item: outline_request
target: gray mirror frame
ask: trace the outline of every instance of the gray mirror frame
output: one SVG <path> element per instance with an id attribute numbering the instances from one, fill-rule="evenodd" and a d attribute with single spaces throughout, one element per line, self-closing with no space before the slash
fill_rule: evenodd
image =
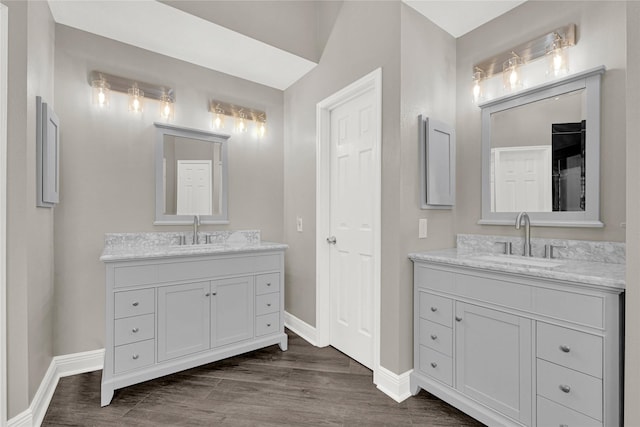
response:
<path id="1" fill-rule="evenodd" d="M 586 89 L 586 117 L 588 129 L 586 133 L 585 152 L 585 165 L 586 171 L 585 192 L 586 210 L 578 212 L 528 212 L 532 225 L 562 227 L 603 227 L 604 223 L 600 221 L 600 105 L 601 77 L 606 71 L 604 65 L 596 68 L 581 72 L 509 95 L 480 104 L 482 111 L 482 216 L 478 223 L 484 225 L 513 225 L 518 212 L 491 212 L 490 164 L 491 146 L 491 114 L 581 89 Z"/>
<path id="2" fill-rule="evenodd" d="M 216 215 L 200 215 L 200 221 L 204 224 L 228 224 L 228 176 L 227 141 L 230 136 L 201 130 L 182 127 L 156 122 L 154 124 L 156 128 L 155 163 L 155 178 L 156 186 L 155 209 L 155 218 L 154 225 L 178 225 L 193 224 L 193 215 L 169 215 L 164 213 L 164 207 L 162 202 L 164 199 L 163 176 L 164 140 L 164 136 L 168 135 L 201 140 L 207 142 L 217 142 L 221 143 L 222 149 L 222 188 L 221 193 L 222 201 L 220 214 Z"/>

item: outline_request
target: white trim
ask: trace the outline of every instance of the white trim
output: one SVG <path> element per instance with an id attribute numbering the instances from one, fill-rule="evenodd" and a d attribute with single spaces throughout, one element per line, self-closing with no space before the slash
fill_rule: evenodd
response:
<path id="1" fill-rule="evenodd" d="M 90 351 L 54 357 L 28 409 L 9 420 L 7 426 L 10 427 L 25 427 L 40 426 L 43 420 L 60 378 L 72 375 L 89 372 L 102 369 L 104 357 L 104 349 Z"/>
<path id="2" fill-rule="evenodd" d="M 289 313 L 285 311 L 284 316 L 285 327 L 287 328 L 314 346 L 318 346 L 317 343 L 317 333 L 316 328 L 312 326 L 300 319 Z"/>
<path id="3" fill-rule="evenodd" d="M 399 403 L 411 397 L 410 386 L 410 375 L 413 370 L 410 370 L 398 375 L 381 366 L 380 366 L 376 374 L 374 372 L 374 382 L 377 386 L 378 389 Z"/>
<path id="4" fill-rule="evenodd" d="M 7 189 L 7 96 L 8 44 L 8 9 L 6 5 L 0 3 L 0 397 L 0 426 L 6 425 L 8 415 L 7 410 L 7 327 L 6 310 L 7 306 L 6 297 L 6 229 L 7 207 L 6 199 Z"/>
<path id="5" fill-rule="evenodd" d="M 329 247 L 324 240 L 331 234 L 329 214 L 327 208 L 330 204 L 330 111 L 367 91 L 373 91 L 377 110 L 375 114 L 377 125 L 374 152 L 376 167 L 374 171 L 375 177 L 373 181 L 374 191 L 373 207 L 375 212 L 373 217 L 374 227 L 374 284 L 373 307 L 374 317 L 373 334 L 374 344 L 373 367 L 375 383 L 380 366 L 380 333 L 381 255 L 381 197 L 382 103 L 382 69 L 378 68 L 360 79 L 318 103 L 316 109 L 317 134 L 316 139 L 316 279 L 316 345 L 322 347 L 330 344 L 330 306 Z"/>

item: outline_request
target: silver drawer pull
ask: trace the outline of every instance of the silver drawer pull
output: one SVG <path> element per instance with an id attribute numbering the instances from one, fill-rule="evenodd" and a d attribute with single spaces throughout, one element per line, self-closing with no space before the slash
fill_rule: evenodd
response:
<path id="1" fill-rule="evenodd" d="M 134 354 L 132 357 L 133 360 L 137 360 L 139 357 L 139 355 L 138 354 Z"/>
<path id="2" fill-rule="evenodd" d="M 437 335 L 433 334 L 431 334 L 430 337 L 432 340 L 436 340 L 437 339 Z"/>
<path id="3" fill-rule="evenodd" d="M 139 305 L 139 302 L 135 301 L 137 302 L 133 302 L 132 305 L 135 307 Z"/>
<path id="4" fill-rule="evenodd" d="M 266 286 L 269 287 L 271 286 L 271 283 L 267 283 Z"/>
<path id="5" fill-rule="evenodd" d="M 132 329 L 132 332 L 135 333 L 139 332 L 139 328 L 137 327 L 136 327 Z"/>
<path id="6" fill-rule="evenodd" d="M 455 315 L 455 320 L 458 322 L 462 321 L 462 317 L 456 316 Z"/>
<path id="7" fill-rule="evenodd" d="M 569 427 L 569 425 L 567 424 L 560 424 L 559 427 Z"/>
<path id="8" fill-rule="evenodd" d="M 209 293 L 206 293 L 205 296 L 208 297 L 212 294 Z"/>
<path id="9" fill-rule="evenodd" d="M 559 348 L 562 352 L 569 353 L 570 351 L 570 347 L 565 345 L 560 345 Z"/>
<path id="10" fill-rule="evenodd" d="M 271 325 L 271 323 L 267 323 L 267 327 L 270 327 Z"/>
<path id="11" fill-rule="evenodd" d="M 430 308 L 432 312 L 436 312 L 437 311 L 437 307 L 433 307 L 434 306 L 430 307 Z"/>
<path id="12" fill-rule="evenodd" d="M 437 363 L 435 362 L 431 362 L 430 364 L 432 368 L 436 368 L 437 367 Z"/>
<path id="13" fill-rule="evenodd" d="M 271 303 L 267 303 L 267 305 L 266 303 L 267 307 L 271 307 Z"/>
<path id="14" fill-rule="evenodd" d="M 566 385 L 562 384 L 560 385 L 559 386 L 560 390 L 564 392 L 565 393 L 569 393 L 571 389 L 569 385 Z"/>

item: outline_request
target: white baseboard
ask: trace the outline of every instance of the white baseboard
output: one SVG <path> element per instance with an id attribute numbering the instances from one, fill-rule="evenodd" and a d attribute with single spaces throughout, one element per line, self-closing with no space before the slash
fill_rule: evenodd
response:
<path id="1" fill-rule="evenodd" d="M 410 370 L 398 375 L 381 366 L 374 373 L 374 382 L 377 386 L 377 388 L 399 403 L 405 400 L 411 396 L 410 387 L 410 376 L 411 370 Z"/>
<path id="2" fill-rule="evenodd" d="M 54 357 L 28 409 L 7 421 L 7 427 L 27 427 L 40 426 L 43 420 L 60 378 L 71 375 L 99 370 L 103 368 L 104 353 L 104 349 L 101 349 L 79 353 Z"/>
<path id="3" fill-rule="evenodd" d="M 312 326 L 300 319 L 285 311 L 284 314 L 285 327 L 286 327 L 311 344 L 317 347 L 317 335 L 316 328 Z"/>

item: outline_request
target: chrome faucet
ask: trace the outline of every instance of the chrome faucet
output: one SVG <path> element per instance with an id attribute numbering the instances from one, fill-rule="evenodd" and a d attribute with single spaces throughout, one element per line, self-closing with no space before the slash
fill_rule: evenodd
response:
<path id="1" fill-rule="evenodd" d="M 194 217 L 193 228 L 193 239 L 192 244 L 194 244 L 194 245 L 198 243 L 198 228 L 200 224 L 200 219 L 198 215 L 195 215 Z"/>
<path id="2" fill-rule="evenodd" d="M 531 252 L 530 231 L 530 219 L 527 213 L 523 211 L 518 214 L 515 224 L 515 228 L 519 230 L 520 228 L 522 219 L 524 219 L 525 225 L 525 240 L 524 245 L 523 256 L 528 257 L 532 256 Z"/>

